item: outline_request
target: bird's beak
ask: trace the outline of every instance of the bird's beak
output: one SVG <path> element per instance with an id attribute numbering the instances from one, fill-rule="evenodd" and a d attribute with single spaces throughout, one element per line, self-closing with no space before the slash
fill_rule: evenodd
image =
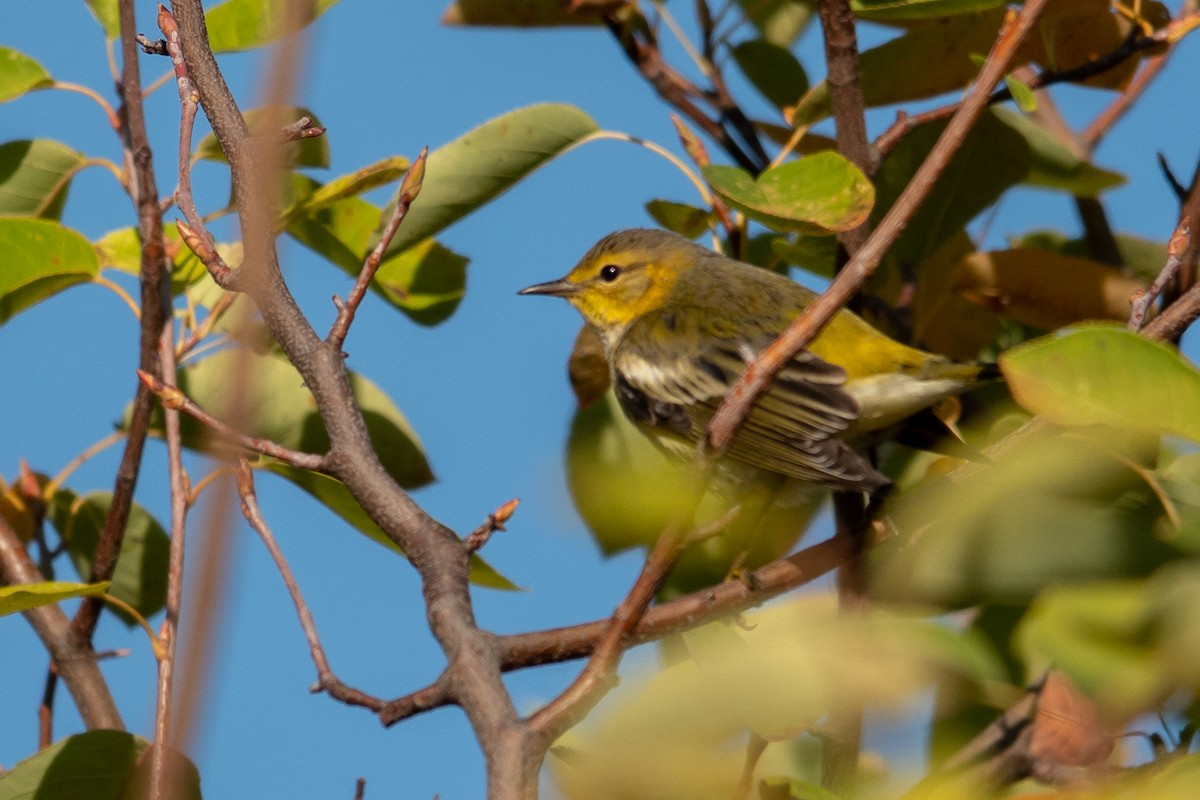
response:
<path id="1" fill-rule="evenodd" d="M 560 279 L 530 286 L 523 289 L 518 292 L 519 295 L 544 295 L 560 297 L 568 297 L 577 292 L 578 285 L 569 281 L 565 278 Z"/>

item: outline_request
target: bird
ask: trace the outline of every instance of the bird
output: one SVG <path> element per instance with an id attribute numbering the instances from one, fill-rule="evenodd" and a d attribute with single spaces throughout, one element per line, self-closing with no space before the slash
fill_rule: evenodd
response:
<path id="1" fill-rule="evenodd" d="M 596 243 L 564 277 L 524 288 L 518 294 L 562 297 L 575 307 L 601 340 L 619 405 L 624 414 L 668 454 L 694 458 L 697 445 L 707 435 L 707 424 L 743 369 L 818 297 L 816 293 L 783 275 L 716 253 L 678 234 L 660 229 L 626 229 L 611 233 Z M 808 346 L 786 363 L 754 406 L 725 453 L 724 457 L 765 472 L 831 488 L 872 493 L 891 487 L 889 478 L 877 471 L 861 449 L 872 437 L 938 402 L 997 377 L 995 365 L 959 362 L 897 342 L 854 313 L 843 308 Z"/>

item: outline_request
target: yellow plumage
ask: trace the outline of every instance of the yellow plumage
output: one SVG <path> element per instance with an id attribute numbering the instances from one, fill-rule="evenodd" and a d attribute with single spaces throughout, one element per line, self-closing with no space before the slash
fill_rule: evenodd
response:
<path id="1" fill-rule="evenodd" d="M 674 452 L 690 452 L 705 434 L 707 423 L 745 364 L 780 334 L 817 295 L 788 278 L 712 252 L 673 233 L 657 230 L 622 230 L 603 238 L 561 279 L 525 288 L 521 293 L 562 296 L 575 306 L 602 341 L 622 411 L 658 442 Z M 841 488 L 873 490 L 889 483 L 851 445 L 857 440 L 978 383 L 985 375 L 986 365 L 960 363 L 895 342 L 850 311 L 841 311 L 809 347 L 785 366 L 753 410 L 730 447 L 728 457 L 777 474 Z"/>

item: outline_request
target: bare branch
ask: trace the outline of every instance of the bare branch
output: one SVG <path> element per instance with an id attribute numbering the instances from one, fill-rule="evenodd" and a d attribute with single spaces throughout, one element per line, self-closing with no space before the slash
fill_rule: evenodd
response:
<path id="1" fill-rule="evenodd" d="M 378 712 L 383 708 L 384 702 L 345 684 L 337 678 L 331 669 L 316 629 L 315 621 L 304 599 L 298 584 L 268 525 L 262 517 L 256 498 L 252 471 L 246 459 L 240 459 L 237 475 L 237 484 L 243 516 L 264 543 L 282 578 L 296 609 L 300 624 L 309 645 L 310 653 L 318 674 L 318 682 L 312 691 L 324 691 L 332 697 L 348 705 L 362 706 Z"/>
<path id="2" fill-rule="evenodd" d="M 518 499 L 512 499 L 502 505 L 489 515 L 485 521 L 466 538 L 465 545 L 469 551 L 476 552 L 484 546 L 494 532 L 506 530 L 504 524 L 513 516 L 520 502 Z"/>
<path id="3" fill-rule="evenodd" d="M 158 372 L 157 345 L 163 330 L 171 321 L 169 275 L 162 229 L 162 220 L 142 100 L 133 0 L 119 0 L 119 12 L 123 66 L 119 88 L 122 99 L 120 132 L 126 171 L 131 177 L 128 185 L 138 218 L 139 237 L 142 244 L 139 278 L 141 307 L 139 349 L 139 368 L 152 375 Z M 108 580 L 113 574 L 131 509 L 153 406 L 152 394 L 139 384 L 136 389 L 127 429 L 125 446 L 114 482 L 113 495 L 92 563 L 91 581 Z M 77 635 L 90 643 L 101 609 L 99 598 L 84 598 L 71 622 Z"/>
<path id="4" fill-rule="evenodd" d="M 411 204 L 422 188 L 428 151 L 426 146 L 403 177 L 394 207 L 378 242 L 365 260 L 357 279 L 344 303 L 335 296 L 334 300 L 338 313 L 326 341 L 332 346 L 340 349 L 352 324 L 358 307 L 364 298 L 389 246 L 398 230 Z"/>

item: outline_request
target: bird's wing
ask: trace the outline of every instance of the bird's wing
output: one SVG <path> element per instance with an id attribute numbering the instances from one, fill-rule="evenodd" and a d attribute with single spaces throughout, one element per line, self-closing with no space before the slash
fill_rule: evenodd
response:
<path id="1" fill-rule="evenodd" d="M 806 480 L 842 487 L 871 490 L 887 484 L 887 480 L 873 469 L 869 462 L 838 438 L 860 414 L 858 404 L 844 388 L 845 371 L 803 350 L 780 371 L 765 394 L 760 398 L 730 446 L 728 455 L 754 466 Z M 745 365 L 769 339 L 757 343 L 720 340 L 672 358 L 645 358 L 626 348 L 618 348 L 614 383 L 617 396 L 627 415 L 644 425 L 669 430 L 694 442 L 705 436 L 708 422 Z"/>

